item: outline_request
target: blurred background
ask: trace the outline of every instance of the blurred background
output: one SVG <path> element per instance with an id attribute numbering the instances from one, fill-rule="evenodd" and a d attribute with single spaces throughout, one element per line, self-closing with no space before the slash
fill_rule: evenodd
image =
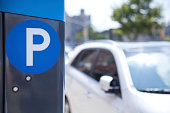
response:
<path id="1" fill-rule="evenodd" d="M 65 0 L 65 10 L 66 8 L 65 17 L 66 21 L 65 32 L 66 52 L 65 56 L 66 66 L 66 78 L 65 113 L 170 113 L 170 75 L 170 43 L 167 41 L 170 41 L 170 18 L 169 14 L 170 10 L 170 1 L 166 0 Z M 82 44 L 84 43 L 89 41 L 89 43 Z M 93 41 L 95 40 L 101 40 L 99 41 Z"/>
<path id="2" fill-rule="evenodd" d="M 65 11 L 66 27 L 66 45 L 73 47 L 82 43 L 89 40 L 93 40 L 108 39 L 118 41 L 127 41 L 125 42 L 134 41 L 142 42 L 145 41 L 165 41 L 163 40 L 170 41 L 170 18 L 169 13 L 170 9 L 169 4 L 170 6 L 170 1 L 166 0 L 66 0 L 65 5 L 66 13 Z"/>

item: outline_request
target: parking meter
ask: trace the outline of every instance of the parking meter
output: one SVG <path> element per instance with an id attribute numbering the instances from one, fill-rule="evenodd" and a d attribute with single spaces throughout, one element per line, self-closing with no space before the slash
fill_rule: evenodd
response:
<path id="1" fill-rule="evenodd" d="M 63 105 L 64 95 L 63 91 L 64 87 L 64 0 L 1 0 L 0 3 L 0 113 L 63 113 Z"/>

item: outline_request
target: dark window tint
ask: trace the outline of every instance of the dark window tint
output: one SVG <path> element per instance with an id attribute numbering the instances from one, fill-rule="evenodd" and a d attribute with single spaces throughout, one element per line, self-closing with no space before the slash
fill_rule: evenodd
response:
<path id="1" fill-rule="evenodd" d="M 90 75 L 90 73 L 92 69 L 93 64 L 96 59 L 97 51 L 96 49 L 92 49 L 88 50 L 85 50 L 81 52 L 78 56 L 73 62 L 72 66 L 76 67 L 77 69 L 89 75 Z"/>
<path id="2" fill-rule="evenodd" d="M 102 50 L 99 52 L 98 59 L 95 65 L 92 73 L 92 77 L 96 79 L 98 81 L 99 81 L 101 76 L 105 75 L 115 77 L 113 76 L 117 76 L 117 70 L 115 61 L 113 57 L 112 53 L 106 50 Z"/>
<path id="3" fill-rule="evenodd" d="M 76 57 L 72 63 L 71 65 L 75 67 L 76 67 L 77 64 L 79 60 L 85 51 L 81 51 Z"/>

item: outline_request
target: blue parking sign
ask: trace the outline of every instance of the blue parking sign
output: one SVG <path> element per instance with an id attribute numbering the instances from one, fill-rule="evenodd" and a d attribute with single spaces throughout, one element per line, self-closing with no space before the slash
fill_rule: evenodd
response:
<path id="1" fill-rule="evenodd" d="M 6 42 L 6 52 L 9 60 L 12 65 L 19 70 L 25 73 L 30 74 L 39 74 L 47 71 L 56 64 L 57 61 L 60 55 L 60 51 L 61 47 L 60 43 L 60 39 L 56 31 L 48 24 L 42 21 L 38 20 L 26 20 L 16 25 L 9 33 Z"/>

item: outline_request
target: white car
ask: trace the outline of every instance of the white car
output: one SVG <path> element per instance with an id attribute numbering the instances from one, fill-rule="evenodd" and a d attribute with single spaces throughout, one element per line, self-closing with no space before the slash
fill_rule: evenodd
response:
<path id="1" fill-rule="evenodd" d="M 170 42 L 158 42 L 128 43 L 120 43 L 106 40 L 104 41 L 97 41 L 86 43 L 75 48 L 75 50 L 71 53 L 69 62 L 66 66 L 66 87 L 65 91 L 66 99 L 66 105 L 65 109 L 67 113 L 170 113 Z"/>

